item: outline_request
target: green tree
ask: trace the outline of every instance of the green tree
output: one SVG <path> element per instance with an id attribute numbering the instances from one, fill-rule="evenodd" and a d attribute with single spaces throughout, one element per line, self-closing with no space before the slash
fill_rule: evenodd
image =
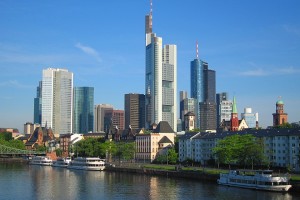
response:
<path id="1" fill-rule="evenodd" d="M 56 155 L 56 156 L 60 156 L 58 157 L 62 156 L 62 151 L 63 153 L 62 149 L 58 148 L 59 149 L 55 149 Z"/>
<path id="2" fill-rule="evenodd" d="M 175 148 L 176 147 L 173 147 L 169 149 L 168 152 L 168 163 L 172 164 L 176 164 L 178 160 L 178 153 L 176 153 Z"/>
<path id="3" fill-rule="evenodd" d="M 228 164 L 230 169 L 230 164 L 236 164 L 243 165 L 244 167 L 248 166 L 252 166 L 252 168 L 256 165 L 261 165 L 265 163 L 265 159 L 263 151 L 263 143 L 262 139 L 255 138 L 253 135 L 248 134 L 244 135 L 234 135 L 226 137 L 223 139 L 219 140 L 217 146 L 213 148 L 213 152 L 217 160 L 218 164 Z"/>
<path id="4" fill-rule="evenodd" d="M 0 140 L 8 141 L 13 140 L 12 133 L 10 132 L 1 132 L 0 135 Z"/>

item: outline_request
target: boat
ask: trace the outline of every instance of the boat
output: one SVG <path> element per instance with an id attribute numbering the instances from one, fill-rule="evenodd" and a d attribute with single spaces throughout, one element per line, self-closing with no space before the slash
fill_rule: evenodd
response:
<path id="1" fill-rule="evenodd" d="M 97 157 L 76 157 L 78 158 L 73 158 L 75 159 L 71 161 L 67 168 L 70 169 L 86 170 L 97 171 L 101 171 L 105 169 L 105 160 Z"/>
<path id="2" fill-rule="evenodd" d="M 216 181 L 219 183 L 217 184 L 237 187 L 254 189 L 261 190 L 275 191 L 282 192 L 287 192 L 292 186 L 289 182 L 290 178 L 286 175 L 284 176 L 274 175 L 272 170 L 230 170 L 229 173 L 222 173 L 220 174 L 220 178 Z"/>
<path id="3" fill-rule="evenodd" d="M 64 158 L 60 157 L 55 161 L 54 161 L 52 166 L 55 167 L 64 167 L 64 168 L 68 166 L 71 161 L 71 158 L 69 157 Z"/>
<path id="4" fill-rule="evenodd" d="M 53 163 L 52 159 L 50 157 L 44 156 L 34 156 L 29 162 L 29 164 L 34 165 L 49 166 L 51 166 Z"/>

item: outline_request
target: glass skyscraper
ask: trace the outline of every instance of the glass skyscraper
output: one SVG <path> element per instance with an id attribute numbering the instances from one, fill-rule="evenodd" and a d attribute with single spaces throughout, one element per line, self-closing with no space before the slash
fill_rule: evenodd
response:
<path id="1" fill-rule="evenodd" d="M 42 109 L 42 81 L 39 81 L 39 86 L 37 88 L 36 98 L 34 98 L 34 124 L 41 124 L 41 120 L 42 114 L 41 115 Z"/>
<path id="2" fill-rule="evenodd" d="M 93 131 L 94 117 L 94 88 L 92 87 L 76 87 L 74 88 L 74 92 L 73 105 L 74 103 L 73 112 L 73 133 L 80 133 L 84 134 Z"/>

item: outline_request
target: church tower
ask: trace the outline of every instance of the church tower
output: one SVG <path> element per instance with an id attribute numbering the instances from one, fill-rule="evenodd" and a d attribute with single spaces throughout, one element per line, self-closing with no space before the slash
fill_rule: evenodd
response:
<path id="1" fill-rule="evenodd" d="M 284 112 L 284 103 L 280 98 L 276 103 L 276 113 L 273 113 L 273 125 L 274 127 L 280 125 L 285 124 L 283 123 L 287 123 L 288 118 L 287 115 L 289 114 L 285 113 Z"/>
<path id="2" fill-rule="evenodd" d="M 238 115 L 236 103 L 235 96 L 233 99 L 232 109 L 231 118 L 231 126 L 230 130 L 233 131 L 238 131 L 239 125 Z"/>

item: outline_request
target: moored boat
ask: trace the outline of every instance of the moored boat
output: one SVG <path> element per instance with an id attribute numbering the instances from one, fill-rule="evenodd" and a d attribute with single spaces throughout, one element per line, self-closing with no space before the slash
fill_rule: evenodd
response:
<path id="1" fill-rule="evenodd" d="M 230 170 L 229 173 L 222 173 L 220 174 L 220 178 L 217 180 L 218 184 L 237 187 L 254 189 L 271 191 L 286 192 L 292 187 L 289 183 L 289 178 L 288 176 L 284 176 L 274 175 L 272 170 Z"/>
<path id="2" fill-rule="evenodd" d="M 35 156 L 30 160 L 29 164 L 34 165 L 49 166 L 51 166 L 53 163 L 52 159 L 50 157 L 44 156 Z"/>
<path id="3" fill-rule="evenodd" d="M 81 157 L 76 157 L 78 158 L 73 158 L 75 159 L 71 161 L 67 168 L 70 169 L 84 170 L 101 171 L 105 169 L 105 160 L 97 157 L 85 157 L 87 158 Z"/>
<path id="4" fill-rule="evenodd" d="M 54 161 L 52 166 L 55 167 L 67 167 L 71 161 L 71 158 L 69 157 L 64 158 L 60 157 L 55 161 Z"/>

